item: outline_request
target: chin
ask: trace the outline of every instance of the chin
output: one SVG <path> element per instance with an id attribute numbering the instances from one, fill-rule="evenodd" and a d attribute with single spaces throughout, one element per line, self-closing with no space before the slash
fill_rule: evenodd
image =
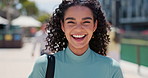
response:
<path id="1" fill-rule="evenodd" d="M 87 45 L 73 45 L 73 47 L 77 49 L 81 49 L 87 47 Z"/>

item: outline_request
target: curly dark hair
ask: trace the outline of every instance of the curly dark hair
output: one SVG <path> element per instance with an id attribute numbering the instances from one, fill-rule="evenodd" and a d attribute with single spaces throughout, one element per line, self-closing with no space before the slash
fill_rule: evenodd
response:
<path id="1" fill-rule="evenodd" d="M 107 30 L 110 29 L 109 25 L 108 25 L 103 12 L 102 12 L 100 3 L 96 0 L 80 0 L 66 1 L 64 0 L 59 6 L 55 11 L 52 16 L 46 28 L 48 32 L 48 35 L 46 39 L 48 44 L 46 45 L 46 49 L 48 49 L 52 52 L 54 53 L 65 49 L 67 47 L 68 43 L 67 39 L 65 37 L 64 33 L 61 28 L 61 21 L 64 22 L 64 18 L 65 12 L 69 7 L 74 6 L 78 6 L 76 5 L 88 7 L 92 12 L 93 13 L 94 21 L 98 21 L 97 29 L 96 30 L 93 34 L 93 38 L 91 39 L 89 43 L 90 49 L 91 49 L 95 52 L 101 55 L 106 56 L 107 44 L 108 46 L 109 40 L 109 35 L 107 34 Z"/>

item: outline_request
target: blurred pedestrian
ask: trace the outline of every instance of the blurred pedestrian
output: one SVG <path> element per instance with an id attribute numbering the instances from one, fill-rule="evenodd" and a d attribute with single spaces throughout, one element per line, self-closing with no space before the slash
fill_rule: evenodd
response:
<path id="1" fill-rule="evenodd" d="M 47 48 L 45 46 L 47 42 L 46 41 L 47 33 L 45 29 L 47 24 L 45 22 L 40 28 L 40 30 L 36 32 L 34 41 L 33 42 L 33 46 L 34 44 L 32 51 L 32 56 L 34 56 L 37 44 L 39 44 L 40 48 L 40 55 L 41 55 L 45 52 L 47 52 L 47 50 L 44 50 Z"/>
<path id="2" fill-rule="evenodd" d="M 34 37 L 37 31 L 36 27 L 31 27 L 30 30 L 30 37 Z"/>
<path id="3" fill-rule="evenodd" d="M 107 29 L 110 29 L 109 28 L 108 24 L 107 24 L 99 2 L 97 1 L 99 0 L 73 0 L 69 1 L 63 0 L 59 7 L 55 10 L 47 28 L 50 32 L 47 38 L 48 44 L 47 48 L 51 49 L 49 50 L 53 52 L 54 52 L 55 62 L 55 71 L 54 78 L 123 78 L 123 76 L 119 65 L 118 62 L 110 58 L 106 57 L 106 54 L 107 46 L 109 42 L 109 38 L 107 34 Z M 35 64 L 32 72 L 29 77 L 30 78 L 45 78 L 47 73 L 46 72 L 47 64 L 52 64 L 47 62 L 47 55 L 43 55 L 37 60 Z"/>
<path id="4" fill-rule="evenodd" d="M 109 33 L 110 37 L 109 35 L 110 41 L 110 42 L 108 46 L 107 55 L 108 56 L 114 59 L 119 62 L 120 62 L 120 55 L 121 47 L 120 40 L 121 42 L 120 37 L 119 29 L 114 27 L 111 27 L 111 31 Z"/>

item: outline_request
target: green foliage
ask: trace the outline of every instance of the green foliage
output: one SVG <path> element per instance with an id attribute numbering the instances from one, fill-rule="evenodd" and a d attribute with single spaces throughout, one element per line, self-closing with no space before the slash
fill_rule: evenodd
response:
<path id="1" fill-rule="evenodd" d="M 14 0 L 0 0 L 0 10 L 7 7 L 9 3 L 10 5 L 10 3 L 13 4 L 14 2 Z"/>
<path id="2" fill-rule="evenodd" d="M 27 1 L 23 3 L 23 7 L 25 10 L 28 16 L 29 15 L 38 15 L 38 9 L 35 4 L 34 2 Z"/>
<path id="3" fill-rule="evenodd" d="M 51 15 L 46 13 L 47 14 L 40 15 L 38 18 L 39 21 L 43 23 L 49 21 L 49 19 Z"/>
<path id="4" fill-rule="evenodd" d="M 22 4 L 25 2 L 29 0 L 19 0 L 19 2 Z"/>
<path id="5" fill-rule="evenodd" d="M 39 11 L 37 7 L 34 2 L 32 2 L 28 0 L 22 0 L 18 1 L 20 2 L 22 6 L 21 10 L 20 8 L 21 13 L 24 13 L 29 16 L 37 16 Z"/>

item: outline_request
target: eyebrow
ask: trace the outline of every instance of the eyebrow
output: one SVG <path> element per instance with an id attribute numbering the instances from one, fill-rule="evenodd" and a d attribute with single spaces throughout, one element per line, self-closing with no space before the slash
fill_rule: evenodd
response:
<path id="1" fill-rule="evenodd" d="M 64 20 L 76 20 L 76 19 L 72 17 L 68 17 Z"/>
<path id="2" fill-rule="evenodd" d="M 68 17 L 64 20 L 76 20 L 76 19 L 72 17 Z M 92 18 L 90 17 L 84 17 L 86 18 L 82 18 L 82 20 L 87 20 L 88 19 L 92 20 Z"/>
<path id="3" fill-rule="evenodd" d="M 92 18 L 90 17 L 84 17 L 86 18 L 82 18 L 82 20 L 87 20 L 88 19 L 92 20 Z"/>

